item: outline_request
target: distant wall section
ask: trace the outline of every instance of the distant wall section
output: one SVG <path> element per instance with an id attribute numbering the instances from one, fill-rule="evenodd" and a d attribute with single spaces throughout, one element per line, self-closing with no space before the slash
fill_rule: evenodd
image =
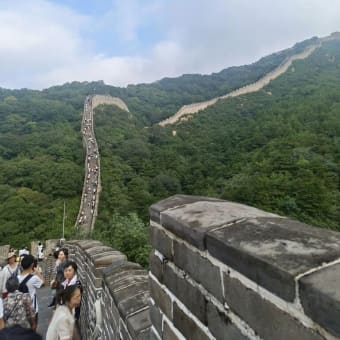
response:
<path id="1" fill-rule="evenodd" d="M 106 95 L 94 95 L 92 98 L 92 107 L 93 109 L 98 106 L 102 104 L 115 105 L 124 110 L 129 112 L 129 110 L 127 106 L 124 101 L 117 97 L 113 97 Z"/>

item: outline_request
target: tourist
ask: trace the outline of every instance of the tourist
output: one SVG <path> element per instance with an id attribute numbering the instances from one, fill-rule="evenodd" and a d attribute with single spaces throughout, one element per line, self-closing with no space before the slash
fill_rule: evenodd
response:
<path id="1" fill-rule="evenodd" d="M 8 279 L 8 278 L 13 277 L 11 276 L 16 277 L 20 272 L 20 267 L 19 267 L 17 262 L 16 261 L 16 256 L 15 252 L 9 252 L 8 255 L 7 262 L 8 262 L 6 266 L 2 269 L 1 274 L 0 286 L 2 294 L 3 299 L 7 297 L 6 283 Z"/>
<path id="2" fill-rule="evenodd" d="M 41 262 L 44 258 L 43 246 L 41 242 L 39 242 L 38 244 L 37 251 L 38 249 L 37 254 L 38 256 L 37 257 L 39 262 Z"/>
<path id="3" fill-rule="evenodd" d="M 19 281 L 17 277 L 12 276 L 7 280 L 6 285 L 6 290 L 8 293 L 7 297 L 3 301 L 3 317 L 5 324 L 5 328 L 14 325 L 19 325 L 25 328 L 31 328 L 34 330 L 36 329 L 35 314 L 32 304 L 32 301 L 29 293 L 23 293 L 19 291 Z"/>
<path id="4" fill-rule="evenodd" d="M 38 303 L 36 295 L 36 289 L 38 289 L 44 285 L 45 281 L 41 273 L 37 267 L 35 260 L 33 255 L 27 255 L 22 258 L 21 264 L 23 271 L 19 276 L 18 274 L 19 283 L 23 282 L 27 276 L 26 285 L 32 300 L 32 306 L 35 312 L 35 316 L 36 324 L 38 321 Z"/>
<path id="5" fill-rule="evenodd" d="M 12 325 L 14 326 L 3 328 L 5 329 L 0 330 L 0 340 L 42 340 L 42 339 L 41 335 L 40 335 L 31 329 L 24 328 L 19 325 Z"/>
<path id="6" fill-rule="evenodd" d="M 73 261 L 68 261 L 65 263 L 64 270 L 64 276 L 65 280 L 61 283 L 61 288 L 60 292 L 68 287 L 72 285 L 76 285 L 81 291 L 82 293 L 82 287 L 80 281 L 78 280 L 77 273 L 77 264 Z M 75 319 L 78 320 L 80 315 L 80 306 L 79 306 L 75 308 Z"/>
<path id="7" fill-rule="evenodd" d="M 59 297 L 59 305 L 56 310 L 49 325 L 46 336 L 46 340 L 55 340 L 57 339 L 70 340 L 74 339 L 75 329 L 75 321 L 73 313 L 75 307 L 79 306 L 81 299 L 81 291 L 76 285 L 72 285 L 63 290 Z"/>
<path id="8" fill-rule="evenodd" d="M 55 279 L 52 280 L 50 284 L 52 291 L 53 298 L 51 303 L 47 307 L 52 307 L 56 305 L 55 292 L 56 289 L 60 289 L 61 285 L 61 283 L 65 280 L 64 275 L 64 266 L 67 260 L 68 256 L 68 249 L 64 248 L 61 248 L 57 253 L 58 259 L 57 257 L 55 269 L 56 274 Z"/>
<path id="9" fill-rule="evenodd" d="M 58 257 L 58 265 L 56 268 L 56 279 L 60 284 L 63 280 L 64 282 L 64 267 L 66 262 L 68 258 L 68 249 L 64 248 L 62 248 L 59 250 Z"/>

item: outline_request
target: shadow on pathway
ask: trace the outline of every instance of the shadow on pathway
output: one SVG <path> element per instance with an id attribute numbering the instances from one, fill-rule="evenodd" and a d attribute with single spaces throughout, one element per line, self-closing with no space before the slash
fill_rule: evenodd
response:
<path id="1" fill-rule="evenodd" d="M 43 339 L 45 339 L 46 334 L 48 326 L 52 313 L 52 309 L 48 308 L 49 302 L 50 303 L 52 298 L 51 291 L 50 287 L 46 286 L 37 290 L 37 295 L 39 307 L 38 321 L 38 325 L 37 332 L 43 336 Z"/>

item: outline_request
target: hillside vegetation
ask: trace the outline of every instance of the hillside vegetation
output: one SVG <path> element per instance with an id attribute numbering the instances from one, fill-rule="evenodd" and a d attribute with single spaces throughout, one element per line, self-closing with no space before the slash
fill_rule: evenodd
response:
<path id="1" fill-rule="evenodd" d="M 71 237 L 79 205 L 83 179 L 84 154 L 81 141 L 80 124 L 84 98 L 93 92 L 120 97 L 129 106 L 130 114 L 114 106 L 101 106 L 96 109 L 95 130 L 101 157 L 102 192 L 99 205 L 99 213 L 94 236 L 126 252 L 131 259 L 147 264 L 147 234 L 148 206 L 156 201 L 177 193 L 213 196 L 244 203 L 322 227 L 340 230 L 340 41 L 325 42 L 308 59 L 296 61 L 287 72 L 258 92 L 220 101 L 186 122 L 164 128 L 154 124 L 177 111 L 182 105 L 219 96 L 258 79 L 281 63 L 286 57 L 301 50 L 317 38 L 313 38 L 290 49 L 264 58 L 251 65 L 227 69 L 209 76 L 190 75 L 122 88 L 108 86 L 101 82 L 67 84 L 40 91 L 0 89 L 0 236 L 4 243 L 10 243 L 18 247 L 32 239 L 42 239 L 61 236 L 63 200 L 67 205 L 66 236 Z"/>

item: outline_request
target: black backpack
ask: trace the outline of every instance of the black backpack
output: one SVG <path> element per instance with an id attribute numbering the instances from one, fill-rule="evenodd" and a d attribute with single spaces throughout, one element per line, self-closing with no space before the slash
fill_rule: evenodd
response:
<path id="1" fill-rule="evenodd" d="M 19 284 L 19 286 L 18 290 L 23 293 L 29 293 L 29 290 L 26 284 L 33 276 L 34 275 L 31 274 L 27 275 L 23 281 Z"/>

